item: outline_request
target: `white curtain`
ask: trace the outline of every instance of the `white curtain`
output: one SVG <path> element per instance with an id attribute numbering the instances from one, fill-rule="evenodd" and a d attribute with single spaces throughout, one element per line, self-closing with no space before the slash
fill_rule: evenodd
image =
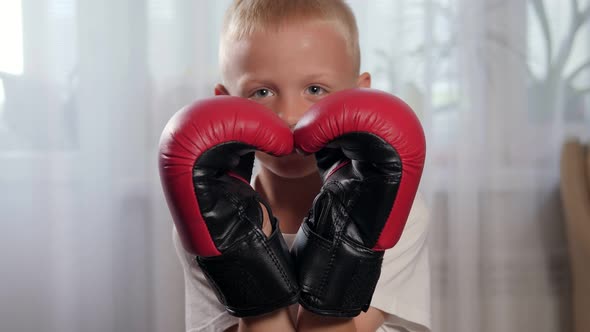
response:
<path id="1" fill-rule="evenodd" d="M 479 0 L 399 0 L 395 1 L 354 2 L 359 10 L 365 69 L 374 72 L 376 86 L 400 95 L 410 103 L 420 115 L 428 137 L 428 159 L 422 189 L 427 195 L 432 215 L 430 240 L 433 272 L 433 331 L 566 331 L 570 329 L 569 297 L 570 287 L 567 250 L 558 189 L 559 146 L 567 136 L 577 136 L 587 140 L 590 133 L 590 117 L 588 98 L 590 47 L 587 21 L 590 13 L 588 1 L 535 0 L 525 1 Z"/>
<path id="2" fill-rule="evenodd" d="M 229 1 L 152 0 L 146 1 L 7 0 L 0 2 L 0 291 L 0 331 L 182 331 L 184 326 L 183 277 L 171 243 L 171 220 L 160 190 L 156 162 L 159 133 L 170 116 L 181 106 L 199 97 L 210 96 L 218 76 L 216 52 L 221 20 Z M 360 27 L 363 69 L 372 73 L 374 87 L 399 95 L 417 110 L 428 138 L 428 159 L 421 190 L 426 196 L 432 217 L 430 238 L 433 279 L 433 331 L 567 331 L 569 327 L 569 269 L 558 188 L 558 159 L 560 144 L 569 136 L 590 137 L 590 66 L 589 1 L 550 0 L 350 0 Z"/>

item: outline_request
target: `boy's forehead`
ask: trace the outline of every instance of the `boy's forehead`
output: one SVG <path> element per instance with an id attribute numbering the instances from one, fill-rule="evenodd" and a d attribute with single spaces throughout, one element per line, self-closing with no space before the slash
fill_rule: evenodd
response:
<path id="1" fill-rule="evenodd" d="M 224 77 L 224 81 L 236 84 L 249 79 L 256 78 L 263 80 L 272 78 L 281 74 L 288 75 L 293 75 L 302 80 L 306 77 L 326 75 L 334 71 L 347 72 L 354 72 L 354 62 L 342 35 L 330 26 L 294 26 L 276 30 L 258 31 L 239 40 L 227 41 L 221 65 Z"/>
<path id="2" fill-rule="evenodd" d="M 239 39 L 230 39 L 223 41 L 222 66 L 258 67 L 266 62 L 273 62 L 278 58 L 288 63 L 297 62 L 298 57 L 312 57 L 318 60 L 328 57 L 352 58 L 347 42 L 343 35 L 336 27 L 326 22 L 310 24 L 296 24 L 286 25 L 276 29 L 259 30 Z"/>

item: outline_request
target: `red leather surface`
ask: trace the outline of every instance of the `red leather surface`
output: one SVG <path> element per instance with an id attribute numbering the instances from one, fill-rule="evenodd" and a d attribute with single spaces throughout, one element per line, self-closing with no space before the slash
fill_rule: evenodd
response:
<path id="1" fill-rule="evenodd" d="M 399 239 L 407 219 L 417 191 L 423 168 L 425 157 L 425 139 L 422 127 L 417 117 L 410 107 L 400 99 L 387 93 L 371 89 L 350 89 L 331 94 L 312 106 L 295 127 L 294 137 L 296 148 L 306 153 L 313 153 L 319 150 L 332 140 L 342 135 L 353 132 L 368 132 L 378 136 L 393 146 L 399 154 L 402 162 L 402 176 L 396 199 L 385 225 L 373 250 L 383 250 L 393 247 Z"/>
<path id="2" fill-rule="evenodd" d="M 291 131 L 285 123 L 270 110 L 255 102 L 243 98 L 228 96 L 217 96 L 195 102 L 178 111 L 169 121 L 164 129 L 160 139 L 159 161 L 160 177 L 166 199 L 181 240 L 186 250 L 199 256 L 213 256 L 220 255 L 210 236 L 206 225 L 201 215 L 193 186 L 192 175 L 193 167 L 199 156 L 209 149 L 219 144 L 230 141 L 236 141 L 252 145 L 265 152 L 276 155 L 284 155 L 293 152 L 293 137 Z"/>

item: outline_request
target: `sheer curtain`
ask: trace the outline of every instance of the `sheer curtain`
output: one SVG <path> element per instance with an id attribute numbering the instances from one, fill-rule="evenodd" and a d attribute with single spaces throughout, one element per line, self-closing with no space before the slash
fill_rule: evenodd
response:
<path id="1" fill-rule="evenodd" d="M 365 69 L 374 73 L 375 86 L 400 95 L 411 104 L 421 117 L 428 137 L 427 166 L 422 186 L 431 208 L 432 222 L 430 238 L 433 273 L 433 331 L 566 331 L 570 329 L 569 298 L 570 286 L 567 250 L 558 189 L 558 157 L 561 144 L 567 136 L 578 136 L 587 141 L 590 134 L 590 113 L 588 107 L 589 29 L 587 25 L 590 9 L 588 1 L 414 0 L 353 2 L 359 15 Z"/>
<path id="2" fill-rule="evenodd" d="M 171 220 L 161 192 L 156 165 L 158 135 L 169 117 L 181 106 L 197 98 L 209 96 L 218 77 L 216 51 L 222 15 L 230 1 L 149 0 L 143 1 L 12 0 L 0 2 L 0 256 L 2 267 L 0 290 L 0 329 L 8 331 L 183 331 L 184 324 L 182 273 L 171 243 Z M 565 137 L 573 135 L 589 139 L 590 117 L 588 99 L 590 44 L 587 22 L 589 1 L 526 0 L 350 0 L 360 27 L 363 69 L 372 72 L 374 87 L 399 95 L 414 107 L 424 125 L 428 138 L 428 162 L 421 188 L 433 215 L 430 237 L 433 274 L 433 331 L 566 331 L 569 327 L 569 269 L 558 192 L 558 150 Z"/>

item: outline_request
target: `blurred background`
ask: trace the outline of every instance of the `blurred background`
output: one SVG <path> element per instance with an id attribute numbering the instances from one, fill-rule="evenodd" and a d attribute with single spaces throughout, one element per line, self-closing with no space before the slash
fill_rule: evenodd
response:
<path id="1" fill-rule="evenodd" d="M 177 109 L 195 99 L 211 95 L 218 79 L 217 46 L 223 13 L 230 1 L 180 0 L 0 0 L 0 330 L 8 332 L 50 331 L 71 332 L 184 331 L 184 300 L 182 271 L 172 246 L 171 219 L 162 195 L 157 172 L 157 145 L 163 125 Z M 433 331 L 572 331 L 573 294 L 590 291 L 572 288 L 572 246 L 560 193 L 560 155 L 563 143 L 571 136 L 587 142 L 590 134 L 590 0 L 350 0 L 359 24 L 363 71 L 372 72 L 374 87 L 399 95 L 416 110 L 426 130 L 428 143 L 427 165 L 421 187 L 431 211 L 430 249 L 432 266 Z"/>

